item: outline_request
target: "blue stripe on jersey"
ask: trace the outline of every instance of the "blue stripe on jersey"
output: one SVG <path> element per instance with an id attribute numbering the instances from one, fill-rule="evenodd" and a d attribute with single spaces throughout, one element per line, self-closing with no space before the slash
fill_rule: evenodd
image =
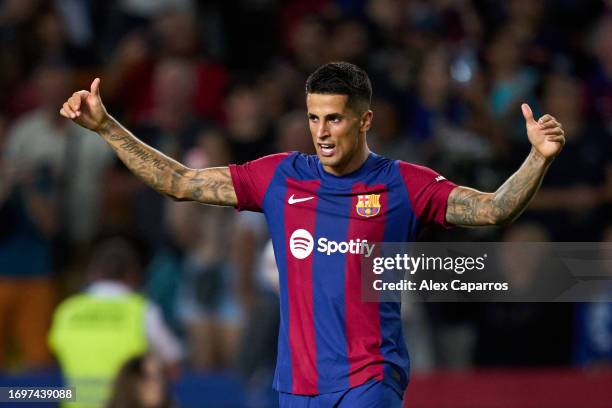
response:
<path id="1" fill-rule="evenodd" d="M 408 380 L 409 357 L 403 334 L 401 315 L 401 303 L 393 302 L 381 302 L 379 307 L 380 313 L 381 335 L 383 341 L 380 350 L 385 360 L 392 363 L 385 366 L 385 381 L 394 387 L 400 394 L 404 390 Z M 418 226 L 410 201 L 399 170 L 399 163 L 395 162 L 392 168 L 391 181 L 388 186 L 388 211 L 384 234 L 384 242 L 413 242 Z"/>
<path id="2" fill-rule="evenodd" d="M 319 191 L 327 189 L 327 193 L 332 192 L 335 202 L 325 198 L 328 194 L 320 194 L 317 210 L 317 217 L 315 227 L 315 249 L 313 253 L 313 285 L 316 346 L 317 352 L 318 389 L 322 390 L 329 389 L 331 384 L 335 389 L 349 388 L 349 364 L 347 354 L 345 323 L 345 275 L 346 255 L 339 252 L 328 255 L 317 251 L 318 239 L 324 237 L 331 241 L 341 242 L 347 241 L 349 217 L 339 217 L 338 213 L 350 214 L 351 200 L 350 189 L 344 192 L 335 187 L 330 187 L 323 182 Z"/>
<path id="3" fill-rule="evenodd" d="M 390 230 L 389 235 L 385 235 L 385 241 L 388 237 L 393 240 L 385 242 L 403 242 L 410 243 L 415 241 L 420 227 L 420 223 L 412 207 L 408 191 L 401 174 L 399 165 L 400 161 L 394 161 L 392 168 L 393 169 L 392 178 L 394 185 L 395 198 L 397 203 L 405 206 L 398 211 L 403 211 L 398 218 L 404 223 L 396 229 L 398 236 L 392 235 Z"/>
<path id="4" fill-rule="evenodd" d="M 292 389 L 292 380 L 291 353 L 289 343 L 289 310 L 288 287 L 286 263 L 287 256 L 284 239 L 279 240 L 277 239 L 272 241 L 279 275 L 280 297 L 280 322 L 278 342 L 277 361 L 273 384 L 276 389 L 281 388 L 279 383 L 282 381 L 284 389 Z M 286 181 L 286 177 L 281 170 L 281 166 L 289 160 L 285 159 L 278 166 L 270 183 L 270 187 L 266 193 L 263 202 L 264 213 L 266 218 L 270 236 L 284 236 L 285 232 L 284 203 L 282 200 L 275 199 L 276 196 L 285 197 L 287 188 Z M 269 218 L 274 216 L 274 220 Z"/>
<path id="5" fill-rule="evenodd" d="M 290 177 L 296 180 L 317 179 L 313 175 L 313 166 L 316 170 L 316 163 L 313 158 L 295 151 L 279 163 L 264 198 L 263 205 L 269 231 L 270 237 L 284 237 L 280 239 L 272 239 L 279 276 L 280 302 L 280 321 L 276 369 L 273 384 L 274 388 L 278 390 L 291 390 L 293 386 L 293 380 L 291 351 L 289 341 L 290 324 L 289 319 L 289 296 L 287 266 L 287 257 L 285 241 L 285 204 L 284 199 L 287 189 L 287 178 Z M 278 197 L 283 197 L 279 201 Z"/>

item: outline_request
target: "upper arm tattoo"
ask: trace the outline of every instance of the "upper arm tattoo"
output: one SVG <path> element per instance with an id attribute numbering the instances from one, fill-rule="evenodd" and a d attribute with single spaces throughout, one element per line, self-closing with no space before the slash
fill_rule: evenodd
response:
<path id="1" fill-rule="evenodd" d="M 237 206 L 237 198 L 231 177 L 230 171 L 228 167 L 216 167 L 206 169 L 192 170 L 187 177 L 185 189 L 182 194 L 186 199 L 214 205 L 224 205 Z"/>
<path id="2" fill-rule="evenodd" d="M 448 198 L 446 217 L 447 222 L 459 226 L 479 226 L 495 224 L 496 215 L 496 208 L 491 205 L 493 193 L 483 193 L 474 189 L 463 187 L 458 187 L 453 189 Z"/>

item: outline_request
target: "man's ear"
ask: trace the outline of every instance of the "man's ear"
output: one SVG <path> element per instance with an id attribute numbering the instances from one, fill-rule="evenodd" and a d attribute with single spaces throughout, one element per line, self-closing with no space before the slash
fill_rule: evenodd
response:
<path id="1" fill-rule="evenodd" d="M 373 118 L 373 111 L 371 110 L 366 110 L 362 115 L 360 121 L 360 132 L 364 133 L 368 131 L 371 127 L 372 122 Z"/>

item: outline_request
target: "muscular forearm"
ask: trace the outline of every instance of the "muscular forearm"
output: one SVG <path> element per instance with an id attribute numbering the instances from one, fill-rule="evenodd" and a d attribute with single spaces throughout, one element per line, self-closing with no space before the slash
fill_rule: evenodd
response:
<path id="1" fill-rule="evenodd" d="M 165 194 L 173 198 L 180 199 L 179 195 L 181 188 L 172 182 L 184 175 L 189 169 L 139 140 L 113 118 L 109 116 L 97 132 L 113 149 L 122 162 L 136 175 L 147 184 L 161 193 Z"/>
<path id="2" fill-rule="evenodd" d="M 513 221 L 523 212 L 541 185 L 544 176 L 552 160 L 543 157 L 532 148 L 529 155 L 518 171 L 511 176 L 493 195 L 492 204 L 497 216 L 498 223 L 505 224 Z"/>
<path id="3" fill-rule="evenodd" d="M 236 205 L 237 200 L 232 184 L 228 168 L 191 169 L 185 166 L 142 142 L 121 125 L 113 118 L 109 116 L 99 128 L 98 133 L 113 149 L 124 164 L 136 175 L 147 184 L 159 192 L 177 200 L 193 200 L 216 205 Z"/>
<path id="4" fill-rule="evenodd" d="M 466 226 L 501 225 L 510 223 L 520 215 L 527 206 L 537 191 L 552 160 L 543 157 L 532 149 L 528 157 L 518 170 L 494 193 L 485 193 L 465 187 L 459 187 L 452 191 L 449 199 L 446 217 L 448 222 L 455 225 Z"/>

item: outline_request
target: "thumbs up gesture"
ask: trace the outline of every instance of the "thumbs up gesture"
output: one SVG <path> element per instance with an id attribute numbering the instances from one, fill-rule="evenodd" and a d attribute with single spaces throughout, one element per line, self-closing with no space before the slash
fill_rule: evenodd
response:
<path id="1" fill-rule="evenodd" d="M 99 91 L 100 82 L 100 78 L 95 78 L 90 87 L 90 91 L 84 90 L 75 92 L 63 105 L 60 111 L 61 115 L 90 130 L 95 131 L 99 130 L 104 121 L 109 116 L 102 102 Z"/>
<path id="2" fill-rule="evenodd" d="M 552 116 L 548 114 L 541 117 L 536 121 L 533 116 L 533 112 L 527 103 L 521 105 L 523 115 L 526 121 L 526 127 L 529 140 L 534 148 L 545 158 L 553 158 L 560 152 L 565 142 L 564 132 L 561 124 Z"/>

